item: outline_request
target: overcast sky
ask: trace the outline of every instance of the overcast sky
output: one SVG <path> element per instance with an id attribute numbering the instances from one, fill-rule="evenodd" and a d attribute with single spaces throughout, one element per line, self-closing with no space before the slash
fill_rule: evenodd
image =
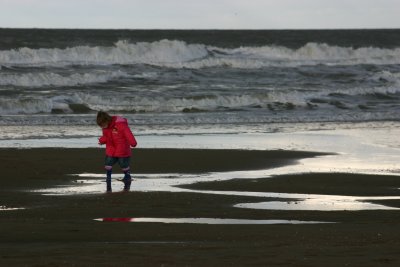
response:
<path id="1" fill-rule="evenodd" d="M 0 27 L 55 28 L 101 28 L 150 29 L 286 29 L 379 28 L 400 28 L 400 0 L 0 0 Z"/>

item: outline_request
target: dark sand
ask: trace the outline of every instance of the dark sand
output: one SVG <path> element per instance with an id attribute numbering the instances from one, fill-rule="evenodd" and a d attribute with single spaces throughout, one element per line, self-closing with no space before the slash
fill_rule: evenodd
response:
<path id="1" fill-rule="evenodd" d="M 26 210 L 0 211 L 0 266 L 400 266 L 400 211 L 288 211 L 256 210 L 235 208 L 231 206 L 238 203 L 266 201 L 262 198 L 186 193 L 152 192 L 139 192 L 66 196 L 45 196 L 27 191 L 29 190 L 70 183 L 74 178 L 66 174 L 86 172 L 98 173 L 102 171 L 103 151 L 99 149 L 0 149 L 1 175 L 0 206 L 15 207 L 25 207 Z M 134 151 L 133 173 L 163 173 L 178 172 L 193 173 L 213 171 L 245 170 L 276 167 L 295 163 L 295 160 L 319 155 L 314 153 L 283 151 L 264 151 L 140 149 Z M 387 176 L 337 174 L 325 174 L 321 173 L 279 177 L 271 179 L 249 180 L 238 180 L 190 185 L 199 188 L 225 190 L 289 192 L 352 195 L 396 195 L 396 188 L 400 188 L 400 177 Z M 103 217 L 162 217 L 171 218 L 194 217 L 250 219 L 279 219 L 339 222 L 334 224 L 300 225 L 217 225 L 98 222 L 92 219 Z M 390 201 L 385 204 L 400 208 L 400 201 Z"/>

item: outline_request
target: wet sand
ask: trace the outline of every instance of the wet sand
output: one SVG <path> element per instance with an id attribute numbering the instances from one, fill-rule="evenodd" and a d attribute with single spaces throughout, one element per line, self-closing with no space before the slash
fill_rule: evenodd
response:
<path id="1" fill-rule="evenodd" d="M 87 172 L 98 173 L 102 171 L 103 149 L 44 149 L 0 149 L 1 174 L 0 205 L 9 208 L 26 208 L 17 210 L 0 210 L 0 266 L 400 266 L 400 211 L 393 210 L 345 211 L 297 211 L 245 209 L 232 207 L 238 203 L 247 203 L 272 200 L 254 197 L 187 193 L 155 192 L 140 192 L 63 196 L 45 196 L 29 190 L 69 184 L 75 178 L 67 174 Z M 176 149 L 136 149 L 132 161 L 133 173 L 195 173 L 273 168 L 293 164 L 299 159 L 322 155 L 317 153 L 284 151 L 204 150 Z M 334 173 L 288 175 L 270 179 L 243 179 L 190 185 L 191 188 L 269 192 L 287 192 L 362 196 L 373 195 L 396 195 L 400 184 L 400 176 L 359 175 Z M 299 225 L 227 225 L 100 222 L 93 219 L 106 217 L 199 218 L 221 218 L 266 220 L 273 219 L 336 222 L 331 224 Z M 400 200 L 380 201 L 393 207 L 400 207 Z"/>

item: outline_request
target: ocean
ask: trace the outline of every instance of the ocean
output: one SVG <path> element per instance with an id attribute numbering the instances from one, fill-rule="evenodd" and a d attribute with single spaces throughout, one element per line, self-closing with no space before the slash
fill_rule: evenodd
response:
<path id="1" fill-rule="evenodd" d="M 321 129 L 328 125 L 366 123 L 373 128 L 374 122 L 399 122 L 400 109 L 400 30 L 100 30 L 0 29 L 0 139 L 19 139 L 61 137 L 92 137 L 99 134 L 95 122 L 96 112 L 102 110 L 126 116 L 138 135 L 238 133 L 266 133 L 284 131 L 288 129 Z"/>

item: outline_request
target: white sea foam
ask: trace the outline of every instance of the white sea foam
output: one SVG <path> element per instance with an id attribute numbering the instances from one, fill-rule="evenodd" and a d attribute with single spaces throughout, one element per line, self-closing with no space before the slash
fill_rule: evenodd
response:
<path id="1" fill-rule="evenodd" d="M 375 81 L 383 81 L 391 83 L 398 86 L 399 84 L 400 86 L 400 72 L 381 71 L 372 76 L 371 79 Z"/>
<path id="2" fill-rule="evenodd" d="M 153 96 L 149 96 L 127 92 L 121 92 L 117 94 L 105 92 L 80 92 L 70 93 L 66 92 L 61 95 L 50 96 L 46 94 L 41 95 L 39 94 L 17 98 L 5 96 L 0 99 L 0 112 L 5 115 L 20 114 L 30 114 L 58 112 L 69 113 L 75 112 L 71 106 L 78 105 L 84 106 L 89 110 L 103 110 L 125 112 L 168 113 L 193 112 L 200 111 L 216 111 L 250 109 L 270 109 L 275 111 L 297 109 L 309 109 L 310 101 L 318 103 L 318 108 L 323 110 L 324 107 L 332 108 L 332 101 L 336 101 L 335 94 L 340 95 L 340 101 L 348 102 L 346 108 L 356 108 L 359 103 L 350 97 L 361 96 L 360 101 L 364 95 L 379 95 L 400 94 L 400 88 L 396 86 L 390 86 L 374 87 L 370 88 L 358 87 L 333 90 L 321 90 L 317 92 L 312 92 L 300 90 L 273 90 L 261 92 L 251 92 L 239 94 L 215 94 L 209 93 L 202 96 L 193 97 L 189 96 L 174 97 L 157 94 Z"/>
<path id="3" fill-rule="evenodd" d="M 173 112 L 192 111 L 192 109 L 204 110 L 233 109 L 257 105 L 261 107 L 265 107 L 269 96 L 251 95 L 233 95 L 227 96 L 219 95 L 201 98 L 197 99 L 193 98 L 166 98 L 161 96 L 155 97 L 147 97 L 120 95 L 122 96 L 112 95 L 95 95 L 87 93 L 76 93 L 71 95 L 57 96 L 53 97 L 43 96 L 28 97 L 21 99 L 17 99 L 5 97 L 0 99 L 0 112 L 3 114 L 22 114 L 51 113 L 54 109 L 68 113 L 73 113 L 69 105 L 74 104 L 84 105 L 93 110 L 107 110 L 133 112 L 154 112 L 152 113 Z"/>
<path id="4" fill-rule="evenodd" d="M 24 48 L 0 51 L 0 65 L 39 66 L 91 65 L 130 64 L 145 64 L 164 67 L 179 68 L 192 68 L 196 69 L 210 67 L 257 68 L 272 66 L 294 66 L 324 64 L 330 65 L 385 64 L 400 64 L 400 48 L 388 49 L 369 47 L 357 48 L 333 46 L 327 44 L 315 43 L 309 43 L 298 49 L 290 49 L 286 47 L 278 46 L 242 47 L 230 49 L 208 46 L 204 44 L 189 44 L 183 41 L 171 40 L 163 40 L 155 42 L 146 42 L 130 43 L 123 40 L 117 42 L 114 46 L 108 47 L 97 46 L 93 47 L 87 46 L 79 46 L 62 49 L 55 48 L 39 49 Z"/>
<path id="5" fill-rule="evenodd" d="M 68 86 L 76 86 L 89 84 L 104 83 L 118 78 L 127 77 L 132 77 L 125 72 L 119 71 L 104 71 L 100 72 L 87 73 L 79 74 L 80 73 L 75 73 L 71 75 L 64 76 L 56 73 L 48 72 L 33 73 L 15 74 L 0 74 L 0 85 L 9 85 L 34 88 L 37 87 L 53 86 L 51 87 Z"/>

